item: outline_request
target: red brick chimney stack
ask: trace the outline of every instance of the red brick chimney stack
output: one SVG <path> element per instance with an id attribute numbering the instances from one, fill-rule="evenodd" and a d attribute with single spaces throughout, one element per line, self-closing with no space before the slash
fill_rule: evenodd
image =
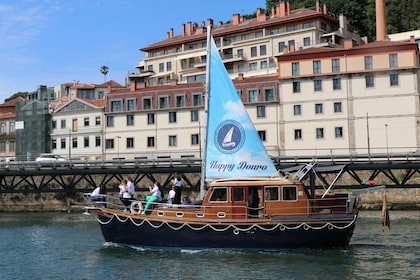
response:
<path id="1" fill-rule="evenodd" d="M 387 35 L 387 26 L 386 15 L 385 0 L 376 0 L 376 41 L 381 41 L 385 40 L 385 35 Z"/>

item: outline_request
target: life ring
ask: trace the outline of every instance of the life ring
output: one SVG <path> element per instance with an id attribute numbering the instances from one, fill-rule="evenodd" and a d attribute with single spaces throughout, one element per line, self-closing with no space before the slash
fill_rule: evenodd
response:
<path id="1" fill-rule="evenodd" d="M 139 215 L 142 212 L 143 208 L 141 201 L 133 201 L 131 204 L 130 208 L 131 212 L 132 213 L 136 213 L 136 211 Z"/>

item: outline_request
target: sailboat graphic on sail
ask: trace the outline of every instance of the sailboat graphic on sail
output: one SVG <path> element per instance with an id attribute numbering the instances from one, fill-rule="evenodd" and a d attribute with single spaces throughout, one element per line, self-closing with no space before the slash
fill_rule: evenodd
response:
<path id="1" fill-rule="evenodd" d="M 207 133 L 203 165 L 207 189 L 200 204 L 191 205 L 169 205 L 164 202 L 155 202 L 149 214 L 140 214 L 145 201 L 133 201 L 131 214 L 123 211 L 123 207 L 109 202 L 107 209 L 99 204 L 92 207 L 87 207 L 87 211 L 96 215 L 106 242 L 145 247 L 223 248 L 277 249 L 295 247 L 327 248 L 348 246 L 355 227 L 358 214 L 356 197 L 345 194 L 330 194 L 322 196 L 307 189 L 301 182 L 281 177 L 278 173 L 259 136 L 225 68 L 213 38 L 208 30 L 208 45 L 207 64 L 209 77 Z"/>

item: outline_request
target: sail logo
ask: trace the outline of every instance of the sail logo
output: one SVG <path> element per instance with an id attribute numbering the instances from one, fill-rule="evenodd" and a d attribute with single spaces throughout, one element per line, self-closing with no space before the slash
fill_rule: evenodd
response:
<path id="1" fill-rule="evenodd" d="M 245 131 L 241 124 L 236 121 L 232 120 L 226 120 L 219 124 L 215 132 L 215 145 L 218 150 L 223 153 L 228 154 L 232 154 L 236 152 L 241 149 L 245 141 Z"/>

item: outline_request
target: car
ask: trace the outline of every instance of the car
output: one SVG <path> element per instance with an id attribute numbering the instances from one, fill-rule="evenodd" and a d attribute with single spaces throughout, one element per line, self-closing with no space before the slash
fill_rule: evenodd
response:
<path id="1" fill-rule="evenodd" d="M 51 154 L 42 154 L 34 160 L 36 162 L 42 165 L 60 165 L 64 166 L 68 164 L 68 160 L 62 156 L 61 155 Z"/>

